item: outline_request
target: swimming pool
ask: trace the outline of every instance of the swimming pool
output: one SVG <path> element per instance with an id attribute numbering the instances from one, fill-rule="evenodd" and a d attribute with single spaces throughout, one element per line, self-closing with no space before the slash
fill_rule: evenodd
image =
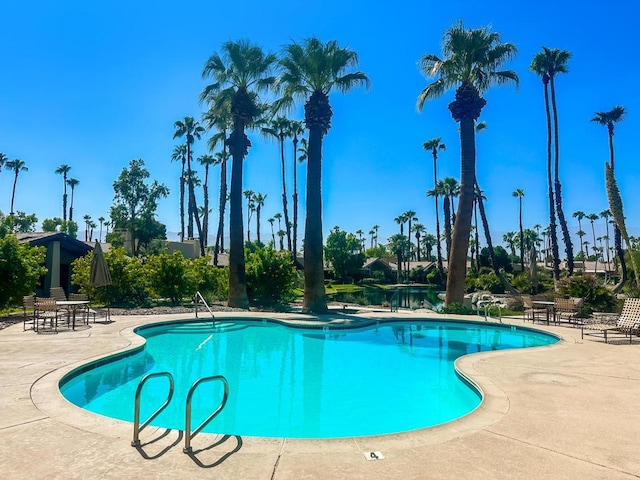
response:
<path id="1" fill-rule="evenodd" d="M 135 331 L 147 339 L 146 344 L 138 349 L 76 369 L 61 380 L 59 389 L 69 401 L 92 412 L 132 422 L 135 391 L 142 377 L 150 372 L 171 371 L 176 381 L 174 397 L 168 408 L 151 424 L 184 431 L 185 403 L 188 390 L 198 378 L 223 374 L 229 381 L 229 398 L 226 407 L 204 431 L 238 435 L 297 438 L 333 438 L 395 433 L 432 426 L 458 418 L 474 410 L 482 400 L 479 391 L 455 371 L 454 362 L 460 356 L 481 351 L 546 345 L 557 342 L 557 337 L 529 329 L 483 323 L 446 321 L 378 322 L 370 326 L 356 329 L 305 329 L 286 326 L 266 320 L 235 319 L 218 321 L 214 327 L 211 321 L 174 322 L 140 327 Z M 216 408 L 222 395 L 221 385 L 202 384 L 193 397 L 193 421 L 196 425 Z M 141 418 L 147 418 L 167 397 L 167 379 L 151 379 L 142 391 Z"/>

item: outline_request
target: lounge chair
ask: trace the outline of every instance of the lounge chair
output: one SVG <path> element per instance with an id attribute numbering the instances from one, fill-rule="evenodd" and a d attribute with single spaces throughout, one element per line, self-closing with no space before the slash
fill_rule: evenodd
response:
<path id="1" fill-rule="evenodd" d="M 640 335 L 640 298 L 629 298 L 625 300 L 622 311 L 616 323 L 612 324 L 596 321 L 592 323 L 585 323 L 581 326 L 583 339 L 585 335 L 594 336 L 602 336 L 607 344 L 608 342 L 609 334 L 612 333 L 622 334 L 624 337 L 629 336 L 629 342 L 632 343 L 633 334 Z"/>
<path id="2" fill-rule="evenodd" d="M 31 325 L 30 329 L 36 330 L 36 316 L 35 295 L 28 295 L 23 297 L 23 312 L 24 316 L 23 325 L 23 331 L 26 331 L 27 327 L 27 323 Z"/>

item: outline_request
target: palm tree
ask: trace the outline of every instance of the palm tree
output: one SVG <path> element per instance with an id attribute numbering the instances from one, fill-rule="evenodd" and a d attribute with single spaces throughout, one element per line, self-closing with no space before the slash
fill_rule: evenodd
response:
<path id="1" fill-rule="evenodd" d="M 62 204 L 63 212 L 63 220 L 66 221 L 67 217 L 67 175 L 71 168 L 69 165 L 61 164 L 55 171 L 56 174 L 63 174 L 63 200 Z"/>
<path id="2" fill-rule="evenodd" d="M 586 215 L 585 214 L 585 218 L 586 218 L 591 222 L 592 232 L 593 244 L 591 244 L 595 247 L 597 245 L 596 241 L 594 223 L 599 217 L 599 215 L 594 213 Z"/>
<path id="3" fill-rule="evenodd" d="M 278 212 L 274 216 L 274 218 L 278 220 L 278 231 L 277 233 L 280 238 L 280 250 L 284 250 L 283 237 L 279 235 L 281 234 L 278 232 L 282 231 L 281 224 L 282 214 Z"/>
<path id="4" fill-rule="evenodd" d="M 224 42 L 221 54 L 215 53 L 207 60 L 202 74 L 203 78 L 212 77 L 214 82 L 206 87 L 200 96 L 201 100 L 212 102 L 213 107 L 221 108 L 224 104 L 229 105 L 233 123 L 233 130 L 226 142 L 232 157 L 231 189 L 230 198 L 230 236 L 228 305 L 233 307 L 248 308 L 249 304 L 247 295 L 243 239 L 242 192 L 243 161 L 251 144 L 244 130 L 260 112 L 258 101 L 258 92 L 269 88 L 275 80 L 269 75 L 277 58 L 272 53 L 265 54 L 262 49 L 246 40 Z"/>
<path id="5" fill-rule="evenodd" d="M 19 159 L 15 159 L 6 162 L 6 167 L 14 172 L 14 179 L 12 193 L 10 208 L 10 215 L 13 216 L 14 214 L 14 206 L 15 192 L 19 173 L 28 171 L 28 167 L 26 166 L 25 162 Z"/>
<path id="6" fill-rule="evenodd" d="M 286 117 L 278 116 L 270 121 L 269 126 L 261 128 L 261 133 L 265 136 L 270 136 L 276 138 L 279 143 L 281 166 L 282 194 L 283 212 L 284 214 L 285 226 L 287 233 L 287 244 L 290 252 L 292 250 L 291 227 L 289 219 L 286 185 L 284 142 L 289 135 L 290 127 L 290 122 Z"/>
<path id="7" fill-rule="evenodd" d="M 440 77 L 423 89 L 418 98 L 417 107 L 421 111 L 426 100 L 439 97 L 450 88 L 456 88 L 455 100 L 449 106 L 453 119 L 460 124 L 461 164 L 460 197 L 452 241 L 452 249 L 449 256 L 446 292 L 446 303 L 463 302 L 465 286 L 466 262 L 473 208 L 475 182 L 475 123 L 487 101 L 481 96 L 490 86 L 513 82 L 518 83 L 517 73 L 509 70 L 502 71 L 498 69 L 517 53 L 516 47 L 509 43 L 502 43 L 499 34 L 490 32 L 488 28 L 471 29 L 466 30 L 461 22 L 446 30 L 443 41 L 443 60 L 432 54 L 425 54 L 420 61 L 420 68 L 427 77 Z"/>
<path id="8" fill-rule="evenodd" d="M 516 189 L 512 194 L 512 196 L 518 198 L 519 202 L 519 231 L 520 251 L 520 255 L 521 271 L 525 272 L 524 271 L 524 234 L 522 220 L 522 199 L 524 196 L 524 191 L 521 189 Z"/>
<path id="9" fill-rule="evenodd" d="M 278 230 L 277 234 L 279 238 L 280 249 L 281 251 L 284 250 L 284 238 L 287 232 L 281 229 L 279 230 Z"/>
<path id="10" fill-rule="evenodd" d="M 217 163 L 217 159 L 211 155 L 206 154 L 198 157 L 197 160 L 200 164 L 204 166 L 205 172 L 203 187 L 203 209 L 204 211 L 202 225 L 202 235 L 204 243 L 204 247 L 208 246 L 209 203 L 208 181 L 209 177 L 209 168 Z"/>
<path id="11" fill-rule="evenodd" d="M 267 220 L 270 224 L 272 236 L 273 247 L 275 250 L 275 245 L 276 245 L 275 241 L 274 224 L 275 218 L 273 217 L 271 217 Z"/>
<path id="12" fill-rule="evenodd" d="M 373 248 L 374 246 L 374 241 L 375 231 L 376 230 L 372 229 L 367 233 L 370 235 L 370 248 Z"/>
<path id="13" fill-rule="evenodd" d="M 578 210 L 580 211 L 576 211 L 571 215 L 575 218 L 577 218 L 579 225 L 579 229 L 578 235 L 580 238 L 580 249 L 582 256 L 583 260 L 585 260 L 584 252 L 583 248 L 582 239 L 583 241 L 582 236 L 579 232 L 582 232 L 581 221 L 585 216 L 586 214 L 582 211 Z"/>
<path id="14" fill-rule="evenodd" d="M 552 125 L 549 101 L 549 89 L 550 77 L 549 72 L 551 60 L 551 51 L 547 48 L 543 46 L 543 52 L 536 54 L 529 68 L 533 72 L 540 75 L 543 83 L 547 131 L 547 170 L 548 190 L 549 212 L 550 219 L 549 230 L 549 238 L 551 244 L 554 282 L 556 285 L 560 275 L 559 262 L 560 264 L 556 222 L 555 203 L 555 198 L 553 190 L 552 149 Z"/>
<path id="15" fill-rule="evenodd" d="M 459 193 L 459 185 L 457 180 L 451 177 L 447 177 L 438 183 L 439 194 L 443 196 L 444 200 L 443 205 L 443 211 L 445 223 L 445 238 L 447 259 L 449 260 L 451 256 L 452 234 L 452 225 L 456 222 L 452 222 L 453 219 L 451 206 L 453 197 Z"/>
<path id="16" fill-rule="evenodd" d="M 247 222 L 247 242 L 251 242 L 250 231 L 250 226 L 252 214 L 255 210 L 255 193 L 251 190 L 245 190 L 243 193 L 247 202 L 248 219 Z"/>
<path id="17" fill-rule="evenodd" d="M 412 221 L 418 221 L 415 211 L 408 210 L 402 215 L 407 219 L 408 225 L 407 233 L 408 239 L 407 245 L 408 245 L 406 264 L 407 279 L 408 281 L 409 268 L 409 264 L 412 258 L 411 245 Z"/>
<path id="18" fill-rule="evenodd" d="M 1 152 L 0 153 L 0 172 L 2 171 L 2 167 L 5 165 L 8 160 L 8 159 L 7 155 Z"/>
<path id="19" fill-rule="evenodd" d="M 580 254 L 583 261 L 587 260 L 586 259 L 585 254 L 583 250 L 583 238 L 585 234 L 587 233 L 580 229 L 575 233 L 579 236 L 581 245 L 581 249 Z"/>
<path id="20" fill-rule="evenodd" d="M 192 156 L 191 146 L 196 139 L 200 139 L 205 130 L 193 117 L 186 116 L 183 120 L 174 121 L 174 133 L 173 138 L 186 137 L 186 144 L 187 152 L 186 156 L 187 170 L 186 172 L 188 185 L 188 216 L 187 235 L 193 238 L 193 220 L 195 219 L 198 235 L 200 242 L 201 255 L 205 255 L 204 248 L 204 242 L 202 228 L 199 217 L 197 214 L 197 208 L 194 185 L 191 166 Z"/>
<path id="21" fill-rule="evenodd" d="M 372 229 L 375 233 L 375 245 L 377 248 L 378 244 L 378 231 L 380 227 L 380 226 L 376 224 L 376 225 L 373 226 Z"/>
<path id="22" fill-rule="evenodd" d="M 176 145 L 173 152 L 171 157 L 171 161 L 181 161 L 180 188 L 180 217 L 181 225 L 180 238 L 182 242 L 184 239 L 185 227 L 185 223 L 184 219 L 185 215 L 184 208 L 184 200 L 186 172 L 185 172 L 187 149 L 186 145 Z"/>
<path id="23" fill-rule="evenodd" d="M 365 249 L 364 244 L 364 238 L 363 240 L 364 231 L 361 229 L 360 229 L 356 231 L 357 236 L 358 234 L 360 245 L 360 252 L 362 253 L 364 250 Z"/>
<path id="24" fill-rule="evenodd" d="M 83 216 L 83 219 L 85 223 L 85 242 L 90 240 L 89 233 L 90 228 L 91 216 L 87 214 Z"/>
<path id="25" fill-rule="evenodd" d="M 69 222 L 73 222 L 73 215 L 74 195 L 74 191 L 76 186 L 80 183 L 79 180 L 72 178 L 67 179 L 67 183 L 71 190 L 71 195 L 69 211 Z"/>
<path id="26" fill-rule="evenodd" d="M 437 137 L 423 143 L 423 149 L 431 152 L 433 159 L 433 171 L 434 185 L 433 194 L 435 202 L 436 222 L 436 238 L 440 239 L 440 231 L 437 184 L 437 166 L 438 150 L 446 150 L 446 145 L 441 142 L 441 138 Z M 441 281 L 444 282 L 444 272 L 442 260 L 441 246 L 439 240 L 436 243 L 438 270 Z"/>
<path id="27" fill-rule="evenodd" d="M 432 254 L 431 254 L 433 247 L 437 242 L 437 241 L 434 235 L 428 233 L 422 236 L 422 240 L 424 247 L 425 255 L 428 259 L 430 262 L 432 259 Z"/>
<path id="28" fill-rule="evenodd" d="M 399 282 L 402 277 L 403 263 L 403 258 L 404 248 L 398 251 L 394 252 L 398 255 L 398 273 L 397 277 Z M 400 226 L 400 230 L 399 237 L 405 237 L 403 232 L 404 228 L 404 224 L 407 220 L 405 215 L 403 214 L 394 218 L 394 222 Z"/>
<path id="29" fill-rule="evenodd" d="M 264 205 L 267 195 L 260 193 L 256 193 L 253 199 L 255 204 L 256 212 L 256 228 L 257 242 L 261 244 L 260 229 L 260 221 L 261 209 Z"/>
<path id="30" fill-rule="evenodd" d="M 290 103 L 294 97 L 305 100 L 305 125 L 309 132 L 307 176 L 307 209 L 304 246 L 304 261 L 305 283 L 303 312 L 327 312 L 324 282 L 322 223 L 321 169 L 323 136 L 329 131 L 332 114 L 329 98 L 330 91 L 335 90 L 345 93 L 359 85 L 369 86 L 369 78 L 363 72 L 347 72 L 348 68 L 357 67 L 358 59 L 356 52 L 346 48 L 341 48 L 336 41 L 323 42 L 312 36 L 301 43 L 294 42 L 285 47 L 284 55 L 280 61 L 282 72 L 278 82 L 283 88 L 285 103 Z"/>
<path id="31" fill-rule="evenodd" d="M 218 225 L 214 250 L 214 265 L 218 266 L 218 253 L 224 250 L 224 222 L 227 199 L 227 161 L 230 156 L 227 149 L 227 133 L 232 126 L 232 119 L 229 102 L 223 102 L 219 105 L 212 101 L 213 105 L 201 116 L 208 129 L 216 128 L 218 131 L 211 136 L 207 143 L 209 150 L 214 151 L 218 144 L 222 144 L 222 152 L 215 153 L 216 165 L 220 164 L 219 216 Z"/>
<path id="32" fill-rule="evenodd" d="M 610 261 L 610 257 L 609 252 L 610 248 L 609 243 L 610 236 L 609 235 L 609 218 L 611 217 L 611 213 L 609 209 L 606 209 L 601 212 L 600 213 L 600 217 L 605 219 L 606 230 L 605 243 L 607 255 L 607 267 L 609 270 Z"/>
<path id="33" fill-rule="evenodd" d="M 401 234 L 393 234 L 389 239 L 388 247 L 391 253 L 396 254 L 398 264 L 397 279 L 396 278 L 397 283 L 400 283 L 402 279 L 402 268 L 401 268 L 403 256 L 407 250 L 407 237 Z"/>
<path id="34" fill-rule="evenodd" d="M 625 113 L 625 108 L 619 105 L 607 112 L 597 112 L 590 121 L 607 126 L 609 143 L 609 152 L 610 156 L 609 163 L 612 175 L 615 177 L 614 150 L 613 140 L 615 125 L 624 119 Z M 618 292 L 627 280 L 627 273 L 626 262 L 624 256 L 624 252 L 622 248 L 622 239 L 621 232 L 617 224 L 614 224 L 614 246 L 617 258 L 619 258 L 621 270 L 621 278 L 619 283 L 615 288 Z M 613 207 L 610 204 L 610 209 Z"/>
<path id="35" fill-rule="evenodd" d="M 511 252 L 511 254 L 514 258 L 516 256 L 515 247 L 515 232 L 506 232 L 503 236 L 503 241 L 508 245 Z"/>
<path id="36" fill-rule="evenodd" d="M 415 235 L 416 239 L 417 251 L 417 261 L 421 261 L 420 240 L 420 239 L 426 232 L 426 230 L 423 224 L 417 223 L 413 225 L 413 231 Z"/>
<path id="37" fill-rule="evenodd" d="M 293 193 L 292 197 L 293 203 L 293 218 L 292 253 L 295 261 L 297 253 L 298 210 L 298 198 L 297 175 L 297 163 L 306 160 L 307 153 L 306 146 L 306 139 L 302 138 L 300 140 L 301 147 L 300 156 L 298 156 L 298 135 L 302 135 L 304 131 L 303 123 L 300 121 L 291 120 L 289 124 L 289 136 L 292 137 L 293 149 Z"/>
<path id="38" fill-rule="evenodd" d="M 99 241 L 102 242 L 102 231 L 103 225 L 105 221 L 105 217 L 102 216 L 98 217 L 98 218 L 100 230 L 99 228 Z"/>

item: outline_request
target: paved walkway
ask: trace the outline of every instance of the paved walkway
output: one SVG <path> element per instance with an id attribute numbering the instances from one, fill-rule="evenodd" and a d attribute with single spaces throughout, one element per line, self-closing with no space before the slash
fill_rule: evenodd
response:
<path id="1" fill-rule="evenodd" d="M 486 399 L 476 411 L 456 421 L 434 428 L 395 435 L 334 440 L 292 440 L 200 435 L 193 440 L 194 456 L 182 454 L 183 439 L 178 432 L 150 429 L 144 431 L 142 449 L 131 448 L 132 425 L 92 414 L 70 404 L 58 393 L 57 382 L 64 374 L 83 363 L 140 343 L 132 327 L 167 317 L 118 317 L 110 324 L 99 324 L 77 331 L 63 331 L 56 335 L 37 335 L 18 324 L 0 331 L 0 477 L 10 479 L 53 479 L 194 478 L 281 480 L 317 479 L 623 479 L 640 478 L 640 342 L 607 345 L 595 339 L 581 341 L 579 330 L 563 327 L 540 327 L 563 336 L 558 345 L 525 350 L 490 352 L 460 358 L 457 366 L 481 387 Z M 363 454 L 367 451 L 381 451 L 385 460 L 366 461 Z M 395 314 L 406 319 L 416 314 Z"/>

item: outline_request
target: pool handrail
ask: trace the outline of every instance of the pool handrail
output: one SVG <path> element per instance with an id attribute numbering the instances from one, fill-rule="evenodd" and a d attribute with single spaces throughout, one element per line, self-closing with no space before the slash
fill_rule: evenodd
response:
<path id="1" fill-rule="evenodd" d="M 195 314 L 197 319 L 198 315 L 198 298 L 199 298 L 211 315 L 213 321 L 214 320 L 215 322 L 215 316 L 213 312 L 202 295 L 199 291 L 196 291 L 196 293 L 194 297 L 195 309 Z"/>
<path id="2" fill-rule="evenodd" d="M 193 438 L 221 412 L 227 402 L 229 391 L 229 385 L 227 379 L 221 375 L 214 375 L 216 376 L 204 377 L 196 380 L 188 392 L 186 403 L 185 430 L 185 446 L 183 449 L 183 453 L 192 454 L 191 439 Z M 224 386 L 224 390 L 223 397 L 220 404 L 215 411 L 206 418 L 195 430 L 191 431 L 191 406 L 193 394 L 198 386 L 205 382 L 209 382 L 210 381 L 221 381 Z"/>
<path id="3" fill-rule="evenodd" d="M 164 371 L 162 372 L 156 372 L 146 375 L 140 382 L 136 390 L 134 408 L 134 431 L 131 446 L 136 447 L 140 447 L 141 443 L 139 437 L 140 432 L 168 406 L 174 394 L 174 379 L 170 372 Z M 140 399 L 143 385 L 151 378 L 158 377 L 165 376 L 169 379 L 169 391 L 168 396 L 164 403 L 140 426 Z"/>

